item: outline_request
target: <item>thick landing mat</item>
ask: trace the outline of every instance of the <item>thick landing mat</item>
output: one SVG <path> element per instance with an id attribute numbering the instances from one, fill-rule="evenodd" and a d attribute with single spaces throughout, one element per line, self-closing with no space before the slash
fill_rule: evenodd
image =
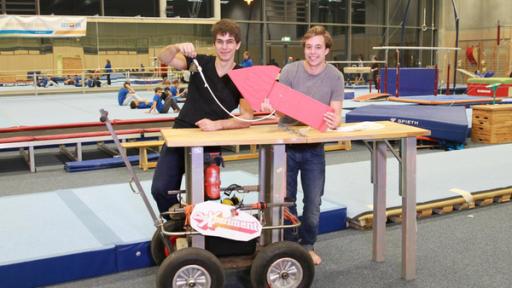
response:
<path id="1" fill-rule="evenodd" d="M 431 130 L 431 137 L 437 139 L 441 139 L 460 143 L 464 143 L 468 135 L 468 121 L 466 113 L 466 108 L 462 106 L 452 106 L 448 107 L 444 106 L 421 106 L 417 105 L 411 106 L 396 106 L 390 105 L 386 106 L 380 105 L 370 105 L 355 109 L 345 115 L 346 122 L 377 121 L 387 120 Z"/>
<path id="2" fill-rule="evenodd" d="M 466 203 L 464 191 L 473 195 L 475 203 L 480 201 L 476 195 L 482 194 L 482 191 L 509 190 L 490 196 L 491 204 L 494 197 L 503 197 L 506 201 L 506 194 L 511 195 L 510 167 L 512 167 L 512 144 L 503 144 L 475 148 L 418 155 L 417 160 L 417 193 L 418 213 L 423 214 L 423 209 L 432 209 L 436 203 L 441 203 L 447 200 L 457 200 L 456 202 L 444 204 L 452 207 L 457 204 Z M 370 161 L 329 165 L 327 171 L 327 179 L 325 194 L 329 199 L 340 199 L 348 208 L 348 217 L 361 227 L 371 223 L 365 222 L 372 213 L 373 201 L 372 186 L 370 182 Z M 386 205 L 388 212 L 393 209 L 400 208 L 402 200 L 398 193 L 398 161 L 393 157 L 389 157 L 387 163 L 387 192 Z"/>

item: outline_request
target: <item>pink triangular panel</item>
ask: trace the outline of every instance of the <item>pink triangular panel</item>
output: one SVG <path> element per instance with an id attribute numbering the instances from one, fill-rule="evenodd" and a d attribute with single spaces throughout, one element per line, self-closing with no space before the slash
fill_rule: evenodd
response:
<path id="1" fill-rule="evenodd" d="M 260 110 L 261 104 L 268 95 L 276 81 L 277 76 L 280 70 L 278 67 L 271 65 L 263 66 L 254 66 L 246 68 L 231 70 L 228 74 L 242 95 L 250 104 L 253 110 L 258 111 Z"/>
<path id="2" fill-rule="evenodd" d="M 319 101 L 280 83 L 275 83 L 274 87 L 271 92 L 269 97 L 270 103 L 274 109 L 316 129 L 323 132 L 327 129 L 327 125 L 323 118 L 324 114 L 327 112 L 334 112 L 333 108 Z"/>

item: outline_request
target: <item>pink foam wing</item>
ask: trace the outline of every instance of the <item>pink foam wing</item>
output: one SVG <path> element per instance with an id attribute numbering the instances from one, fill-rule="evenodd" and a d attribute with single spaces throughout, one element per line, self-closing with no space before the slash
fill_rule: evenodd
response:
<path id="1" fill-rule="evenodd" d="M 277 66 L 269 65 L 265 66 L 261 65 L 259 66 L 254 66 L 246 68 L 231 70 L 228 74 L 242 95 L 249 103 L 254 111 L 259 111 L 263 101 L 269 94 L 276 81 L 277 76 L 280 70 Z"/>
<path id="2" fill-rule="evenodd" d="M 333 108 L 317 100 L 312 98 L 281 83 L 275 83 L 274 87 L 270 93 L 269 100 L 272 107 L 278 111 L 318 130 L 323 132 L 328 128 L 323 116 L 327 112 L 334 112 Z"/>

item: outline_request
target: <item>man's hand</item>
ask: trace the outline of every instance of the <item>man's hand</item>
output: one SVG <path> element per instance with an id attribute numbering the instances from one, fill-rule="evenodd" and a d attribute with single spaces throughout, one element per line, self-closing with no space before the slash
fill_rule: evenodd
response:
<path id="1" fill-rule="evenodd" d="M 274 111 L 274 110 L 271 104 L 270 103 L 268 98 L 265 98 L 263 102 L 262 102 L 260 106 L 260 110 L 261 112 L 265 112 L 270 113 Z"/>
<path id="2" fill-rule="evenodd" d="M 199 127 L 202 131 L 213 131 L 222 130 L 223 128 L 220 122 L 210 120 L 210 119 L 205 118 L 195 123 L 195 125 Z"/>
<path id="3" fill-rule="evenodd" d="M 324 114 L 324 120 L 326 121 L 328 128 L 333 129 L 337 129 L 337 128 L 340 124 L 341 118 L 340 120 L 340 115 L 337 114 L 332 112 L 328 112 Z"/>
<path id="4" fill-rule="evenodd" d="M 192 43 L 188 43 L 182 43 L 176 44 L 176 46 L 183 55 L 187 57 L 194 58 L 198 55 L 197 54 L 195 47 Z"/>

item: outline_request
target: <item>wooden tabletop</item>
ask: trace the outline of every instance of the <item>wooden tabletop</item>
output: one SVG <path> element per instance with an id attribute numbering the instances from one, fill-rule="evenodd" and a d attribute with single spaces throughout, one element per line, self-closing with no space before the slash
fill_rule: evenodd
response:
<path id="1" fill-rule="evenodd" d="M 167 146 L 172 147 L 216 146 L 239 145 L 264 144 L 288 144 L 311 143 L 329 142 L 345 140 L 369 140 L 392 139 L 430 135 L 430 131 L 420 128 L 386 121 L 377 122 L 385 127 L 374 130 L 366 130 L 347 132 L 332 131 L 320 132 L 312 128 L 306 127 L 292 127 L 287 130 L 280 128 L 276 125 L 264 125 L 252 126 L 249 128 L 204 132 L 197 128 L 187 129 L 178 129 L 166 128 L 161 130 L 162 134 Z M 341 124 L 344 126 L 356 125 L 356 123 Z"/>

